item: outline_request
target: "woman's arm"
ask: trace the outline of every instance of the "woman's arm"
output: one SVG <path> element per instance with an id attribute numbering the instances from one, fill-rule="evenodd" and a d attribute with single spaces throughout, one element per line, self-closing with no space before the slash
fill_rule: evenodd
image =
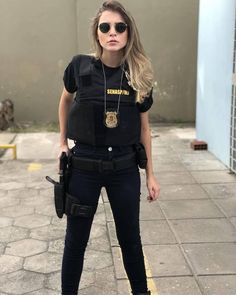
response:
<path id="1" fill-rule="evenodd" d="M 141 142 L 144 146 L 146 151 L 147 157 L 146 177 L 146 181 L 149 194 L 150 195 L 146 198 L 150 201 L 153 201 L 157 199 L 159 195 L 160 191 L 160 187 L 159 184 L 156 179 L 153 170 L 152 158 L 151 145 L 151 136 L 149 122 L 148 116 L 148 112 L 142 112 L 141 114 L 140 112 L 141 120 L 141 136 L 140 140 Z"/>
<path id="2" fill-rule="evenodd" d="M 66 137 L 67 122 L 69 110 L 73 101 L 74 94 L 73 93 L 69 93 L 64 86 L 60 100 L 58 112 L 59 117 L 60 135 L 60 149 L 59 156 L 64 150 L 67 154 L 69 149 L 68 146 L 68 141 Z"/>

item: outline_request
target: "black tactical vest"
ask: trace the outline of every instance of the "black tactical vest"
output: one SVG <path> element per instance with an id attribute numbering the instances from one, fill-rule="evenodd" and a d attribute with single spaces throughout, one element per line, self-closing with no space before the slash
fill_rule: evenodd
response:
<path id="1" fill-rule="evenodd" d="M 140 142 L 140 113 L 135 100 L 135 92 L 128 84 L 125 74 L 123 80 L 119 111 L 119 125 L 115 128 L 107 128 L 104 124 L 104 79 L 102 70 L 101 61 L 91 56 L 83 55 L 77 55 L 72 60 L 71 65 L 75 81 L 77 90 L 75 99 L 69 112 L 67 130 L 67 137 L 78 142 L 99 146 L 109 145 L 114 146 L 131 145 Z M 120 88 L 121 69 L 117 69 L 117 71 L 107 78 L 107 109 L 116 109 L 118 101 L 118 92 Z"/>

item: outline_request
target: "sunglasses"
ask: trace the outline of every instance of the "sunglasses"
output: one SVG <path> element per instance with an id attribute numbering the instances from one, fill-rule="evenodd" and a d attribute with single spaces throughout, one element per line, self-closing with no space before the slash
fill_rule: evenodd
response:
<path id="1" fill-rule="evenodd" d="M 121 33 L 125 32 L 127 28 L 127 24 L 122 22 L 117 22 L 119 23 L 115 23 L 115 29 L 117 33 Z M 112 26 L 108 23 L 105 22 L 98 25 L 99 28 L 102 33 L 108 33 L 110 31 L 111 27 Z"/>

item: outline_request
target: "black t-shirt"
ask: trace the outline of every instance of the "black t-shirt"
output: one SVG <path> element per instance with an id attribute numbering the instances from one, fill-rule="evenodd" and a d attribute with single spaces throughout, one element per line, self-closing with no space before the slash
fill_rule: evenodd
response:
<path id="1" fill-rule="evenodd" d="M 104 78 L 102 68 L 101 60 L 99 59 L 92 58 L 91 66 L 93 67 L 92 76 L 89 72 L 86 74 L 80 75 L 79 69 L 80 63 L 80 55 L 74 56 L 72 60 L 68 65 L 65 70 L 63 79 L 66 90 L 70 93 L 76 93 L 76 100 L 89 99 L 104 101 Z M 115 105 L 118 103 L 120 87 L 120 82 L 122 70 L 120 66 L 115 68 L 104 65 L 105 72 L 107 83 L 107 104 L 111 103 Z M 124 73 L 123 80 L 121 90 L 120 103 L 135 102 L 135 91 L 129 86 L 127 78 Z M 139 112 L 144 112 L 148 111 L 151 107 L 153 103 L 152 90 L 150 95 L 146 97 L 142 103 L 136 103 Z M 82 90 L 80 89 L 80 85 L 82 85 Z"/>

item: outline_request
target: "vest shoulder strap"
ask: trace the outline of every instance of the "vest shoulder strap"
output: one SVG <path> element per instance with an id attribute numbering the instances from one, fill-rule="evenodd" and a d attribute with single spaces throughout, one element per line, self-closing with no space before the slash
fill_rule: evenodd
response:
<path id="1" fill-rule="evenodd" d="M 81 76 L 90 75 L 92 71 L 93 67 L 93 63 L 92 62 L 94 58 L 93 56 L 85 55 L 79 55 L 79 76 Z"/>

